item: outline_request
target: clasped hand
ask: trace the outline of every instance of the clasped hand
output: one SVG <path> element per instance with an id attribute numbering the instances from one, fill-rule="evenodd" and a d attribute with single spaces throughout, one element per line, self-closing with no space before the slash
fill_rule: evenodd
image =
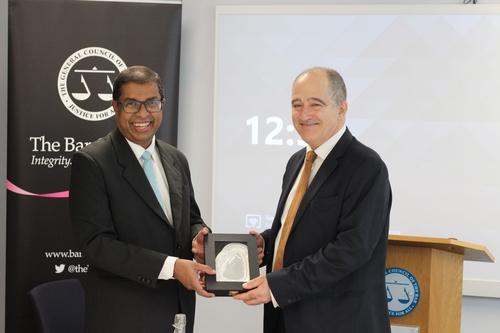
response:
<path id="1" fill-rule="evenodd" d="M 201 296 L 206 297 L 214 297 L 215 295 L 206 291 L 204 281 L 205 274 L 215 275 L 215 270 L 204 264 L 204 238 L 209 232 L 207 228 L 202 228 L 195 237 L 192 242 L 192 251 L 196 262 L 190 260 L 180 259 L 176 260 L 174 268 L 174 277 L 188 289 L 194 291 Z"/>
<path id="2" fill-rule="evenodd" d="M 207 292 L 204 288 L 204 280 L 200 277 L 206 274 L 214 275 L 215 271 L 210 267 L 206 265 L 195 262 L 190 260 L 182 259 L 177 259 L 175 263 L 174 270 L 174 278 L 178 280 L 188 289 L 194 291 L 201 296 L 206 297 L 212 297 L 216 296 L 212 293 Z"/>
<path id="3" fill-rule="evenodd" d="M 267 303 L 271 301 L 271 295 L 266 276 L 260 276 L 248 282 L 243 284 L 243 289 L 244 287 L 248 291 L 237 294 L 232 299 L 240 300 L 244 302 L 249 305 L 256 305 L 263 304 Z"/>

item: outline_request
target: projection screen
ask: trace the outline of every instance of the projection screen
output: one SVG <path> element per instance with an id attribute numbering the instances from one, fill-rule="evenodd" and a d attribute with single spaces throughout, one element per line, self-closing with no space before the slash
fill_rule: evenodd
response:
<path id="1" fill-rule="evenodd" d="M 485 245 L 500 258 L 500 66 L 500 7 L 495 5 L 364 6 L 220 6 L 217 11 L 213 175 L 213 229 L 217 232 L 246 232 L 251 228 L 262 230 L 270 227 L 280 193 L 282 177 L 288 157 L 304 146 L 291 124 L 290 90 L 292 81 L 302 70 L 314 66 L 326 66 L 336 68 L 346 80 L 349 108 L 347 118 L 347 126 L 359 140 L 378 151 L 388 166 L 393 193 L 391 231 L 402 234 L 453 238 Z M 500 264 L 466 262 L 464 270 L 464 293 L 468 285 L 480 288 L 470 294 L 500 297 Z"/>

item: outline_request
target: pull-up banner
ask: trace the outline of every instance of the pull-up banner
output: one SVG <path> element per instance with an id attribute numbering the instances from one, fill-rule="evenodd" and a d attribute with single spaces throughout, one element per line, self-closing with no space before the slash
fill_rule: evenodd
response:
<path id="1" fill-rule="evenodd" d="M 181 3 L 110 2 L 63 0 L 18 0 L 9 2 L 8 116 L 7 249 L 6 333 L 36 332 L 35 315 L 26 292 L 40 283 L 65 278 L 83 278 L 90 268 L 75 244 L 69 217 L 68 190 L 72 154 L 86 145 L 109 132 L 115 127 L 114 113 L 111 107 L 111 84 L 119 72 L 132 65 L 145 65 L 157 71 L 163 79 L 166 91 L 166 107 L 163 118 L 163 126 L 156 136 L 176 145 L 181 17 Z"/>

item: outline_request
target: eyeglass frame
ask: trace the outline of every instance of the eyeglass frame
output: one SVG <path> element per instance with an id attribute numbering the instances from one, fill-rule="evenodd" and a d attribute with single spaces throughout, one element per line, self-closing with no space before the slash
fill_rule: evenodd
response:
<path id="1" fill-rule="evenodd" d="M 144 106 L 144 109 L 149 113 L 158 113 L 163 111 L 163 109 L 165 102 L 165 98 L 160 99 L 156 98 L 151 98 L 144 101 L 140 101 L 135 99 L 127 99 L 124 101 L 133 101 L 139 103 L 139 106 L 136 112 L 130 112 L 126 111 L 126 109 L 124 105 L 124 102 L 118 100 L 117 103 L 124 112 L 128 114 L 134 114 L 138 113 L 141 109 L 141 106 Z M 159 111 L 150 111 L 146 105 L 146 103 L 150 102 L 152 101 L 158 101 L 161 103 Z"/>

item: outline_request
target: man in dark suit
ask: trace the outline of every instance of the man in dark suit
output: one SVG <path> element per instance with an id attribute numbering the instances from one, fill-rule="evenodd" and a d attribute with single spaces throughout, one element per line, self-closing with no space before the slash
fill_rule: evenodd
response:
<path id="1" fill-rule="evenodd" d="M 209 232 L 200 216 L 200 212 L 194 197 L 187 160 L 177 149 L 155 138 L 155 134 L 161 123 L 164 103 L 164 95 L 159 75 L 145 66 L 133 66 L 120 73 L 114 82 L 112 103 L 115 113 L 117 129 L 76 153 L 72 161 L 70 196 L 71 217 L 76 237 L 91 265 L 89 273 L 83 281 L 86 293 L 86 332 L 95 333 L 163 333 L 172 331 L 175 313 L 185 313 L 187 318 L 186 332 L 192 332 L 195 312 L 195 294 L 192 290 L 203 296 L 209 297 L 214 296 L 204 290 L 198 279 L 198 273 L 215 273 L 209 267 L 193 261 L 192 248 L 200 245 L 200 239 Z"/>
<path id="2" fill-rule="evenodd" d="M 264 304 L 264 333 L 284 332 L 289 333 L 390 333 L 385 287 L 385 264 L 391 200 L 391 191 L 386 166 L 377 153 L 356 140 L 345 126 L 347 108 L 345 83 L 336 71 L 326 68 L 312 68 L 300 74 L 294 81 L 292 95 L 292 118 L 296 130 L 308 146 L 294 154 L 288 162 L 283 179 L 282 192 L 272 227 L 258 236 L 258 245 L 265 248 L 264 262 L 267 266 L 267 275 L 252 280 L 243 286 L 251 291 L 234 296 L 250 305 Z"/>

